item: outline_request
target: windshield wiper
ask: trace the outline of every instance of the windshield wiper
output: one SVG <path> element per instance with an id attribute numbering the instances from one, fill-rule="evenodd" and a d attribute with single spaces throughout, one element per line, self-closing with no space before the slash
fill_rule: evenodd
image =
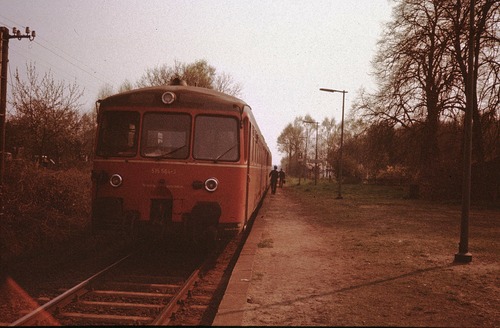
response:
<path id="1" fill-rule="evenodd" d="M 170 155 L 186 147 L 188 145 L 184 145 L 170 151 L 166 153 L 155 156 L 152 156 L 152 158 L 157 159 L 168 158 L 169 156 Z"/>
<path id="2" fill-rule="evenodd" d="M 225 151 L 216 158 L 215 157 L 214 162 L 216 162 L 222 157 L 238 146 L 238 144 L 236 144 L 234 145 Z"/>

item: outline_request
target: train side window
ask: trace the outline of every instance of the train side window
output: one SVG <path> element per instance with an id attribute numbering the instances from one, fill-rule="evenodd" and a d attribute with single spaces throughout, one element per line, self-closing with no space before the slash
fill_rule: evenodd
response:
<path id="1" fill-rule="evenodd" d="M 106 157 L 110 156 L 125 157 L 135 156 L 137 149 L 137 137 L 139 121 L 139 112 L 121 111 L 106 111 L 101 117 L 97 149 L 97 155 Z"/>
<path id="2" fill-rule="evenodd" d="M 141 141 L 141 155 L 145 157 L 183 159 L 187 158 L 189 154 L 189 142 L 191 122 L 191 118 L 188 114 L 170 113 L 145 113 L 143 120 L 143 125 Z"/>
<path id="3" fill-rule="evenodd" d="M 239 123 L 237 119 L 233 117 L 210 116 L 200 115 L 196 117 L 195 126 L 195 130 L 193 150 L 193 155 L 194 159 L 221 161 L 239 161 Z"/>

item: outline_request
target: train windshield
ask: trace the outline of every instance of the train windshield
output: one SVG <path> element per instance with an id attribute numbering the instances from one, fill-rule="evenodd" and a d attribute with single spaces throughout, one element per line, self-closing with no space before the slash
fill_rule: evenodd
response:
<path id="1" fill-rule="evenodd" d="M 141 143 L 141 154 L 146 157 L 184 159 L 188 157 L 189 153 L 189 142 L 191 122 L 190 116 L 186 114 L 162 113 L 145 113 L 143 120 L 143 125 Z"/>
<path id="2" fill-rule="evenodd" d="M 232 117 L 206 116 L 201 115 L 196 117 L 193 156 L 196 159 L 219 161 L 237 161 L 239 158 L 238 120 Z"/>
<path id="3" fill-rule="evenodd" d="M 137 151 L 137 136 L 140 116 L 138 112 L 118 111 L 103 112 L 102 119 L 100 124 L 99 137 L 97 149 L 97 155 L 105 157 L 113 156 L 114 157 L 126 157 L 135 156 Z"/>

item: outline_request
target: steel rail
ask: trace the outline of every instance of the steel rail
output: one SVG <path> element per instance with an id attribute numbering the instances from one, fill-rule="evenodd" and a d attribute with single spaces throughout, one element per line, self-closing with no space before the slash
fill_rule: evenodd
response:
<path id="1" fill-rule="evenodd" d="M 35 325 L 37 321 L 42 320 L 42 316 L 47 313 L 53 312 L 55 310 L 59 307 L 61 307 L 69 303 L 73 300 L 75 296 L 77 297 L 85 293 L 84 288 L 99 278 L 107 272 L 121 263 L 127 259 L 135 253 L 131 253 L 97 273 L 91 277 L 75 286 L 48 302 L 31 312 L 21 318 L 10 324 L 10 326 L 24 326 Z"/>
<path id="2" fill-rule="evenodd" d="M 181 302 L 184 297 L 189 297 L 189 293 L 192 289 L 193 285 L 200 279 L 200 274 L 206 271 L 211 264 L 216 261 L 218 257 L 223 251 L 219 252 L 214 252 L 196 269 L 193 272 L 175 295 L 163 309 L 160 314 L 156 318 L 150 325 L 155 326 L 164 326 L 169 324 L 172 319 L 172 316 L 177 310 L 181 305 Z M 227 243 L 224 248 L 226 250 Z"/>
<path id="3" fill-rule="evenodd" d="M 171 321 L 172 315 L 177 309 L 180 305 L 181 300 L 186 296 L 187 296 L 192 287 L 199 278 L 199 274 L 203 265 L 194 271 L 186 281 L 182 287 L 164 308 L 160 314 L 150 325 L 157 326 L 162 326 L 166 325 Z"/>

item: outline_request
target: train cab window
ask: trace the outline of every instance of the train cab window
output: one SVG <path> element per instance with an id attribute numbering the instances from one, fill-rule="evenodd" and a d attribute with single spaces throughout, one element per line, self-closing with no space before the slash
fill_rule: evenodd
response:
<path id="1" fill-rule="evenodd" d="M 145 157 L 184 159 L 188 157 L 189 153 L 189 142 L 191 122 L 191 118 L 188 114 L 166 113 L 145 113 L 143 120 L 143 125 L 141 143 L 141 155 Z"/>
<path id="2" fill-rule="evenodd" d="M 231 117 L 207 116 L 201 115 L 196 117 L 193 154 L 195 159 L 219 161 L 239 161 L 239 128 L 238 119 Z"/>
<path id="3" fill-rule="evenodd" d="M 105 157 L 111 156 L 116 157 L 126 157 L 135 156 L 137 151 L 137 137 L 139 121 L 140 116 L 138 112 L 118 111 L 109 111 L 103 113 L 100 124 L 99 136 L 97 148 L 97 155 Z"/>

